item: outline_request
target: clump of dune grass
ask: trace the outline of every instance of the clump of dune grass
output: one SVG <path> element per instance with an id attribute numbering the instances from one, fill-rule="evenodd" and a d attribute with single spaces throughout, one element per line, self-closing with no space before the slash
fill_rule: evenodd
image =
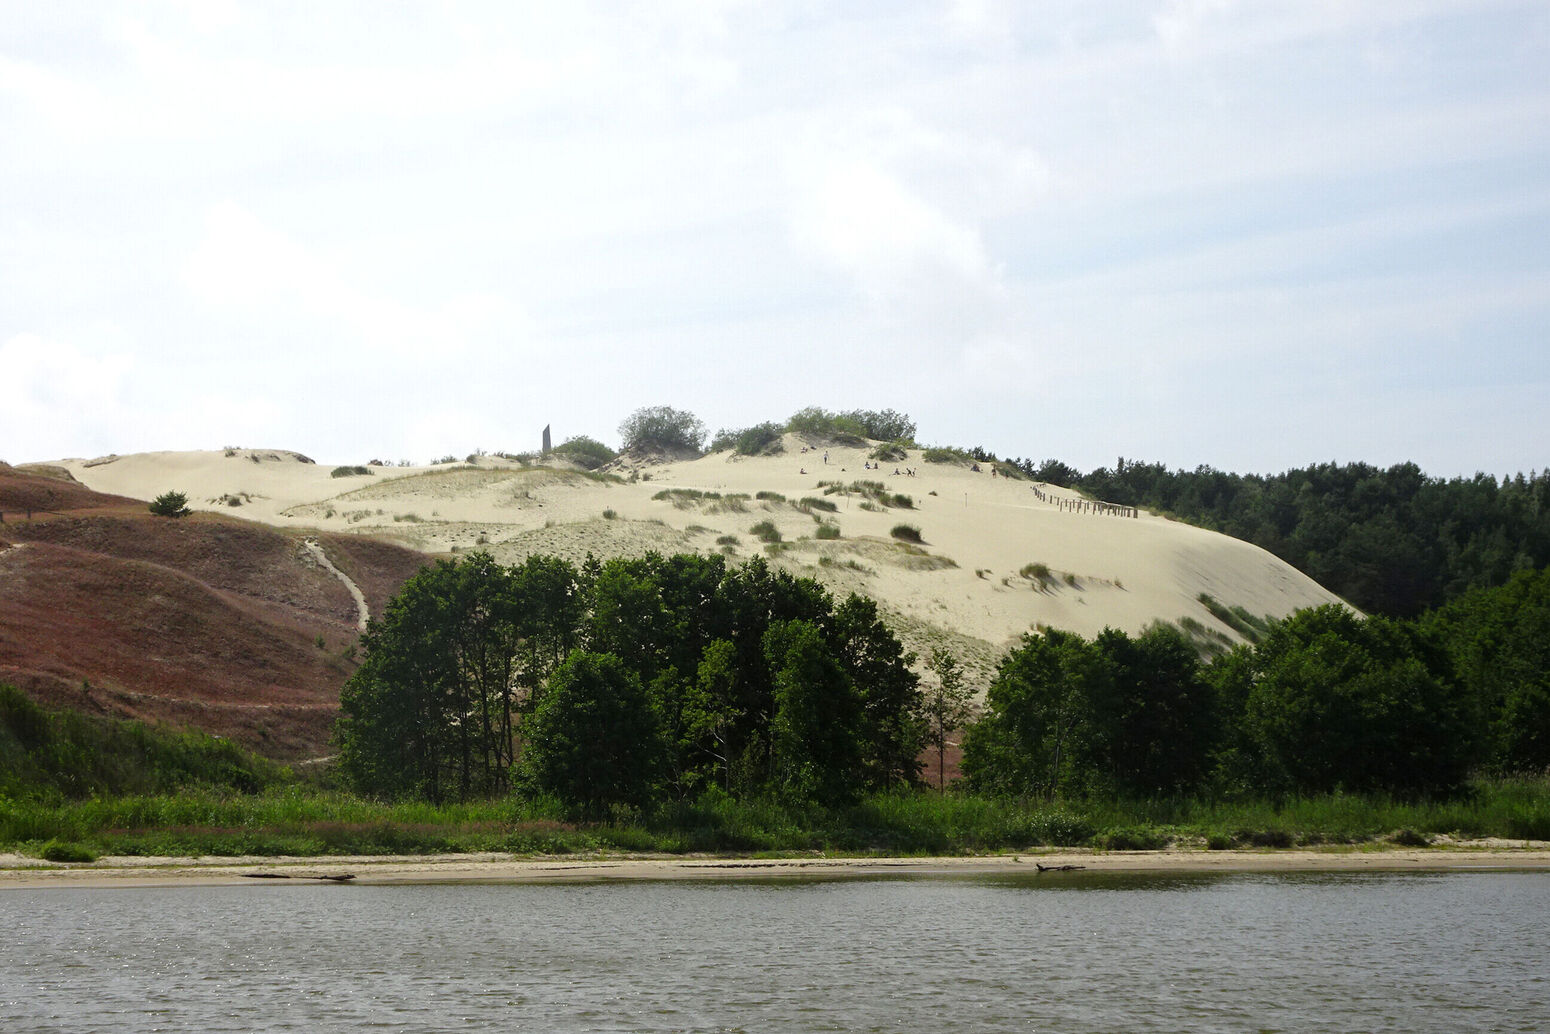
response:
<path id="1" fill-rule="evenodd" d="M 763 542 L 770 544 L 779 543 L 781 539 L 781 533 L 773 522 L 769 520 L 763 520 L 750 527 L 749 533 Z"/>

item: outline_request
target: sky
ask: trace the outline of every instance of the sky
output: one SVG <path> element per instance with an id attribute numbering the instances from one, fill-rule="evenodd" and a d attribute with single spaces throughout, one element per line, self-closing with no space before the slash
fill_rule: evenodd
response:
<path id="1" fill-rule="evenodd" d="M 917 422 L 919 441 L 1097 468 L 1123 458 L 1264 474 L 1317 462 L 1417 463 L 1437 477 L 1550 467 L 1550 7 L 1541 0 L 1152 0 L 1008 2 L 295 3 L 186 0 L 134 4 L 0 0 L 0 459 L 19 462 L 171 449 L 291 448 L 332 464 L 536 449 L 543 426 L 617 445 L 619 422 L 643 405 L 688 409 L 713 431 L 784 419 L 802 407 L 902 410 Z"/>

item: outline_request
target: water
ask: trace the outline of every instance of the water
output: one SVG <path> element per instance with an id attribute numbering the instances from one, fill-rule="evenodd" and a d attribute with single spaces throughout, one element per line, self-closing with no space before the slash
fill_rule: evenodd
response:
<path id="1" fill-rule="evenodd" d="M 9 890 L 0 892 L 0 1026 L 6 1032 L 457 1030 L 618 1031 L 1543 1031 L 1550 1021 L 1550 873 L 1182 875 L 1065 874 L 804 881 L 680 881 L 545 885 L 287 886 Z"/>

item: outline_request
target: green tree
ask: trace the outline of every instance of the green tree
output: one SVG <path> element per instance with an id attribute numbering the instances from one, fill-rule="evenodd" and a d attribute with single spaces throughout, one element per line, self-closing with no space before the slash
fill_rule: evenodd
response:
<path id="1" fill-rule="evenodd" d="M 1429 618 L 1425 625 L 1440 634 L 1476 712 L 1487 765 L 1500 772 L 1542 772 L 1550 768 L 1550 568 L 1516 573 L 1504 586 L 1469 592 Z"/>
<path id="2" fill-rule="evenodd" d="M 853 685 L 860 708 L 859 727 L 865 788 L 874 789 L 918 783 L 921 754 L 926 742 L 925 704 L 913 666 L 915 654 L 907 652 L 879 616 L 875 600 L 852 593 L 834 609 L 832 620 L 827 623 L 829 647 Z"/>
<path id="3" fill-rule="evenodd" d="M 732 786 L 732 767 L 731 734 L 738 716 L 737 704 L 739 675 L 736 649 L 727 639 L 717 639 L 705 648 L 694 682 L 686 690 L 682 708 L 681 747 L 694 758 L 684 767 L 693 774 L 704 773 L 729 793 Z"/>
<path id="4" fill-rule="evenodd" d="M 186 516 L 192 512 L 187 506 L 187 497 L 185 493 L 174 491 L 169 491 L 156 497 L 148 506 L 149 512 L 154 515 L 172 518 L 180 518 Z"/>
<path id="5" fill-rule="evenodd" d="M 516 690 L 519 685 L 523 650 L 522 600 L 510 571 L 497 565 L 488 554 L 475 553 L 460 563 L 442 561 L 415 574 L 363 636 L 364 660 L 341 691 L 341 709 L 335 732 L 342 773 L 357 790 L 375 795 L 467 799 L 505 790 L 514 759 Z"/>
<path id="6" fill-rule="evenodd" d="M 623 421 L 619 427 L 623 451 L 645 448 L 673 451 L 701 451 L 707 434 L 705 425 L 691 413 L 666 406 L 654 406 L 638 409 Z"/>
<path id="7" fill-rule="evenodd" d="M 595 818 L 606 814 L 614 805 L 639 806 L 648 803 L 659 784 L 665 747 L 656 711 L 639 678 L 614 655 L 574 651 L 550 677 L 547 690 L 526 724 L 526 743 L 522 760 L 522 777 L 540 792 L 549 794 L 582 815 Z"/>
<path id="8" fill-rule="evenodd" d="M 775 710 L 770 723 L 772 747 L 771 784 L 778 793 L 789 798 L 835 804 L 855 800 L 862 788 L 861 709 L 853 684 L 836 658 L 829 652 L 816 625 L 801 620 L 772 623 L 764 636 L 766 654 L 773 673 Z"/>
<path id="9" fill-rule="evenodd" d="M 1093 700 L 1094 757 L 1118 794 L 1140 797 L 1186 793 L 1199 787 L 1207 777 L 1218 738 L 1215 696 L 1200 671 L 1197 652 L 1183 634 L 1171 626 L 1157 624 L 1133 638 L 1118 630 L 1106 628 L 1093 643 L 1108 668 L 1108 676 L 1099 683 L 1101 693 Z"/>
<path id="10" fill-rule="evenodd" d="M 1103 693 L 1108 671 L 1095 647 L 1078 635 L 1050 628 L 1037 635 L 1025 635 L 1022 644 L 1004 657 L 987 693 L 985 711 L 964 737 L 962 766 L 972 786 L 982 791 L 1019 796 L 1038 795 L 1050 800 L 1063 791 L 1081 790 L 1090 749 L 1092 701 Z"/>
<path id="11" fill-rule="evenodd" d="M 1255 649 L 1243 720 L 1247 738 L 1257 752 L 1261 788 L 1276 792 L 1378 791 L 1404 795 L 1450 793 L 1461 787 L 1475 756 L 1474 729 L 1452 676 L 1448 659 L 1435 639 L 1412 626 L 1382 618 L 1363 619 L 1337 604 L 1302 611 L 1276 626 Z"/>
<path id="12" fill-rule="evenodd" d="M 927 742 L 938 752 L 938 792 L 945 788 L 945 753 L 950 733 L 966 728 L 976 713 L 973 690 L 964 683 L 962 671 L 955 657 L 946 651 L 939 648 L 933 650 L 926 666 L 935 678 L 924 693 L 924 711 L 927 723 Z"/>

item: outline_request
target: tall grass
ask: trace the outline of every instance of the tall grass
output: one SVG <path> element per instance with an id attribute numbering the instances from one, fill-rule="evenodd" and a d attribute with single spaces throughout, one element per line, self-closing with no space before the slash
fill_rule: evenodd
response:
<path id="1" fill-rule="evenodd" d="M 80 845 L 96 854 L 159 855 L 247 855 L 405 854 L 468 851 L 558 854 L 587 851 L 714 852 L 747 854 L 821 851 L 852 854 L 966 854 L 1062 847 L 1093 847 L 1117 850 L 1166 846 L 1248 848 L 1385 842 L 1418 843 L 1439 835 L 1550 840 L 1550 779 L 1541 777 L 1476 782 L 1467 797 L 1456 801 L 1409 802 L 1374 796 L 1335 795 L 1280 801 L 1206 801 L 1194 799 L 1051 803 L 914 790 L 873 795 L 852 806 L 829 808 L 764 799 L 737 800 L 715 793 L 694 802 L 669 802 L 649 811 L 621 811 L 600 823 L 573 823 L 553 801 L 510 798 L 464 804 L 384 803 L 294 785 L 249 796 L 204 790 L 175 795 L 142 795 L 53 803 L 0 797 L 0 848 L 39 853 L 49 843 Z"/>

